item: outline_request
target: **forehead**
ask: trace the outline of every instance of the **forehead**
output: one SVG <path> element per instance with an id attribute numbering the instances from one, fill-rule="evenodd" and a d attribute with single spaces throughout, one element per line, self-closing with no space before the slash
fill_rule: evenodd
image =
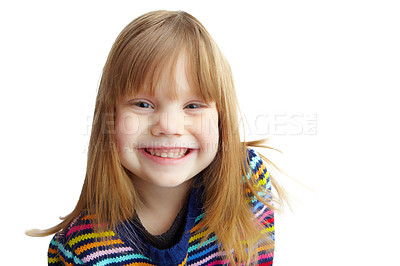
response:
<path id="1" fill-rule="evenodd" d="M 198 83 L 193 78 L 198 75 L 194 73 L 194 69 L 190 63 L 186 54 L 182 52 L 177 55 L 176 57 L 159 63 L 149 70 L 144 79 L 141 86 L 134 86 L 127 90 L 127 97 L 138 95 L 161 96 L 166 97 L 171 100 L 175 100 L 181 97 L 188 96 L 195 96 L 204 100 L 205 100 Z"/>
<path id="2" fill-rule="evenodd" d="M 166 85 L 162 82 L 157 84 L 152 92 L 149 88 L 143 88 L 139 90 L 135 93 L 127 96 L 128 98 L 133 97 L 137 97 L 142 96 L 147 97 L 167 99 L 167 100 L 174 101 L 180 99 L 194 98 L 198 99 L 202 99 L 202 96 L 197 93 L 193 88 L 189 86 L 187 80 L 183 79 L 176 82 L 174 87 Z"/>
<path id="3" fill-rule="evenodd" d="M 155 89 L 154 92 L 155 94 L 162 95 L 166 97 L 171 100 L 175 99 L 178 97 L 192 95 L 200 96 L 199 90 L 195 90 L 193 82 L 190 82 L 190 74 L 188 70 L 187 61 L 187 56 L 183 53 L 178 56 L 175 64 L 172 64 L 168 67 L 163 69 L 160 74 L 156 84 L 154 84 Z"/>

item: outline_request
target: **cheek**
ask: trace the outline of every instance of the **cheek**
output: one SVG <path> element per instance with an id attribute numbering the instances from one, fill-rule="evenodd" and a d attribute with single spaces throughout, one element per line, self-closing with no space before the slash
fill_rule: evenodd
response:
<path id="1" fill-rule="evenodd" d="M 137 116 L 129 113 L 121 113 L 123 114 L 117 116 L 116 130 L 117 134 L 134 134 L 138 133 L 140 128 L 141 122 Z"/>
<path id="2" fill-rule="evenodd" d="M 118 146 L 120 150 L 126 149 L 136 142 L 135 140 L 142 130 L 141 125 L 144 125 L 144 121 L 140 121 L 139 117 L 132 114 L 122 113 L 121 115 L 117 115 L 115 133 L 116 141 Z"/>
<path id="3" fill-rule="evenodd" d="M 203 116 L 199 122 L 200 123 L 196 123 L 196 130 L 198 133 L 198 137 L 204 150 L 208 152 L 213 152 L 213 153 L 217 150 L 218 146 L 219 135 L 218 124 L 218 116 L 217 114 L 215 115 L 208 115 L 204 117 Z"/>

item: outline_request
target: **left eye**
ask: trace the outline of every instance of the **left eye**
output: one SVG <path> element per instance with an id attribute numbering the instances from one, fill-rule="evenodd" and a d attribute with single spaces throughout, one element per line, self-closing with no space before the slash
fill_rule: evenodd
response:
<path id="1" fill-rule="evenodd" d="M 190 103 L 192 104 L 188 104 L 186 107 L 186 108 L 193 109 L 200 108 L 201 106 L 200 105 L 195 103 Z"/>
<path id="2" fill-rule="evenodd" d="M 134 104 L 138 107 L 143 108 L 151 108 L 151 105 L 145 102 L 137 102 Z"/>

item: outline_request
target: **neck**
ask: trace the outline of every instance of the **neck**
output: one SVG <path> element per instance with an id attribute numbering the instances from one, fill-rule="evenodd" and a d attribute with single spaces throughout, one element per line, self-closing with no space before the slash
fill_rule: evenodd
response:
<path id="1" fill-rule="evenodd" d="M 142 180 L 134 180 L 134 185 L 138 192 L 141 198 L 143 204 L 143 208 L 151 210 L 168 209 L 173 209 L 177 208 L 179 210 L 183 205 L 188 195 L 191 185 L 191 181 L 187 181 L 176 187 L 160 187 L 146 182 Z"/>
<path id="2" fill-rule="evenodd" d="M 176 187 L 160 187 L 149 183 L 139 178 L 133 178 L 133 183 L 141 198 L 143 204 L 136 208 L 136 212 L 142 224 L 148 232 L 155 235 L 164 233 L 169 229 L 177 215 L 187 199 L 192 182 L 191 180 L 187 181 Z"/>

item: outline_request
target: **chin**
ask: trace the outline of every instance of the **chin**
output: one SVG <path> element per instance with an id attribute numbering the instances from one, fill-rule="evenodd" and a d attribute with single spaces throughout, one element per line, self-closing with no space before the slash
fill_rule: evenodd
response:
<path id="1" fill-rule="evenodd" d="M 157 180 L 152 182 L 155 185 L 161 187 L 170 188 L 177 187 L 189 180 L 183 178 L 181 179 L 175 176 L 171 178 L 166 177 L 164 178 L 157 178 Z"/>

